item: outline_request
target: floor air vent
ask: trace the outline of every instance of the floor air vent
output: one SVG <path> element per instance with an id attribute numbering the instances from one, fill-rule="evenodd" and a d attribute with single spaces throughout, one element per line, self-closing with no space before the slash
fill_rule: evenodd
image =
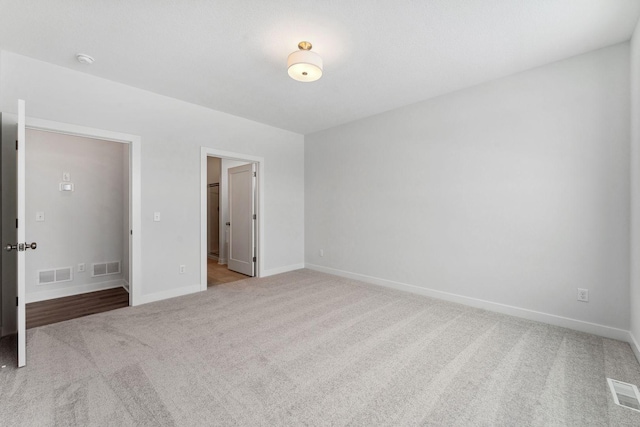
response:
<path id="1" fill-rule="evenodd" d="M 114 261 L 112 262 L 108 262 L 96 263 L 92 264 L 92 277 L 104 276 L 107 275 L 118 274 L 121 272 L 120 267 L 120 261 Z"/>
<path id="2" fill-rule="evenodd" d="M 38 285 L 43 285 L 62 282 L 72 281 L 72 267 L 65 267 L 61 268 L 46 270 L 42 270 L 38 271 Z"/>
<path id="3" fill-rule="evenodd" d="M 615 402 L 618 405 L 640 412 L 640 394 L 637 387 L 634 385 L 607 378 L 607 380 Z"/>

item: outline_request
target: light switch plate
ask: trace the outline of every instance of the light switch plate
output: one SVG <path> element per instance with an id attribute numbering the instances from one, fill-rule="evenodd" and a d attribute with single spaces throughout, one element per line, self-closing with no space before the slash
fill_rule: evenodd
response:
<path id="1" fill-rule="evenodd" d="M 159 222 L 161 218 L 160 213 L 161 212 L 154 212 L 154 220 L 155 222 Z"/>

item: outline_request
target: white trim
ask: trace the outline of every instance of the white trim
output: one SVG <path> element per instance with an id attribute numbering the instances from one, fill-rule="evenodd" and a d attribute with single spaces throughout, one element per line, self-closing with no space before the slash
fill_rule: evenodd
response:
<path id="1" fill-rule="evenodd" d="M 145 304 L 158 301 L 190 294 L 200 292 L 201 290 L 200 284 L 177 288 L 146 295 L 142 295 L 140 300 L 140 304 Z"/>
<path id="2" fill-rule="evenodd" d="M 226 265 L 227 263 L 227 259 L 225 258 L 219 258 L 218 260 L 218 264 L 221 265 Z"/>
<path id="3" fill-rule="evenodd" d="M 304 263 L 298 263 L 300 264 L 295 264 L 287 266 L 280 267 L 267 270 L 265 270 L 263 276 L 260 277 L 266 277 L 284 273 L 306 268 Z"/>
<path id="4" fill-rule="evenodd" d="M 129 281 L 130 285 L 129 302 L 130 306 L 138 305 L 142 291 L 142 277 L 141 273 L 142 247 L 141 237 L 142 233 L 141 200 L 141 140 L 139 136 L 59 122 L 26 117 L 26 128 L 66 134 L 129 144 L 130 150 L 129 166 L 130 174 L 129 184 L 130 188 L 130 201 L 129 205 L 130 213 L 130 225 L 133 235 L 130 234 L 129 267 Z"/>
<path id="5" fill-rule="evenodd" d="M 636 339 L 635 338 L 632 332 L 630 330 L 629 334 L 629 338 L 628 341 L 633 351 L 635 356 L 639 363 L 640 363 L 640 345 Z"/>
<path id="6" fill-rule="evenodd" d="M 201 277 L 200 290 L 206 292 L 207 288 L 207 192 L 207 157 L 217 157 L 226 159 L 243 161 L 255 163 L 257 167 L 257 176 L 258 180 L 257 185 L 258 190 L 257 215 L 258 226 L 257 239 L 257 260 L 256 277 L 263 277 L 265 273 L 263 260 L 265 253 L 264 248 L 265 236 L 264 217 L 264 190 L 265 162 L 263 157 L 254 156 L 219 150 L 207 147 L 201 147 L 201 223 L 200 232 L 201 248 L 200 265 Z"/>
<path id="7" fill-rule="evenodd" d="M 129 293 L 130 292 L 129 283 L 127 280 L 123 279 L 122 282 L 123 282 L 122 285 L 125 290 Z"/>
<path id="8" fill-rule="evenodd" d="M 460 295 L 374 277 L 307 263 L 306 268 L 338 276 L 361 281 L 376 285 L 448 301 L 486 310 L 571 329 L 622 341 L 629 342 L 630 336 L 629 331 L 612 327 L 531 310 Z"/>
<path id="9" fill-rule="evenodd" d="M 124 287 L 124 280 L 120 279 L 118 280 L 114 280 L 96 283 L 85 284 L 78 286 L 49 290 L 30 293 L 26 295 L 26 303 L 30 303 L 65 297 L 77 295 L 92 292 L 116 288 L 120 287 Z"/>

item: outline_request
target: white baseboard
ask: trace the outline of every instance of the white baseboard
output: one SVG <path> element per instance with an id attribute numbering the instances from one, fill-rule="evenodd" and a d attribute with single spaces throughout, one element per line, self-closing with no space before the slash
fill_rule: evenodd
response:
<path id="1" fill-rule="evenodd" d="M 640 345 L 638 341 L 634 336 L 633 333 L 629 332 L 629 343 L 639 363 L 640 363 Z"/>
<path id="2" fill-rule="evenodd" d="M 131 293 L 130 291 L 129 282 L 127 280 L 123 279 L 122 284 L 122 285 L 127 292 L 130 293 Z"/>
<path id="3" fill-rule="evenodd" d="M 189 286 L 177 288 L 146 295 L 142 295 L 140 298 L 140 302 L 135 304 L 144 304 L 158 301 L 194 293 L 201 291 L 201 285 L 199 284 Z"/>
<path id="4" fill-rule="evenodd" d="M 631 334 L 625 330 L 541 312 L 503 304 L 436 290 L 355 273 L 312 264 L 306 264 L 306 268 L 338 276 L 361 281 L 376 285 L 395 289 L 421 295 L 457 303 L 473 307 L 558 326 L 622 341 L 629 342 Z"/>
<path id="5" fill-rule="evenodd" d="M 300 264 L 295 264 L 276 268 L 267 270 L 264 271 L 261 277 L 268 277 L 273 275 L 280 274 L 296 270 L 302 269 L 306 268 L 304 263 L 298 263 Z"/>
<path id="6" fill-rule="evenodd" d="M 116 288 L 124 286 L 124 280 L 122 279 L 108 281 L 88 284 L 58 289 L 29 293 L 25 295 L 26 303 L 30 303 L 35 302 L 77 295 L 92 292 Z"/>
<path id="7" fill-rule="evenodd" d="M 223 265 L 227 264 L 227 262 L 226 258 L 218 258 L 218 264 Z"/>

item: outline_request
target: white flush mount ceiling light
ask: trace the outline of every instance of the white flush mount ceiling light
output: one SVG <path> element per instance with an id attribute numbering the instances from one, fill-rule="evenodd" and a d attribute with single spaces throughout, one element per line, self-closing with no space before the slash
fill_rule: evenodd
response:
<path id="1" fill-rule="evenodd" d="M 89 65 L 93 63 L 94 62 L 94 58 L 88 55 L 79 53 L 79 54 L 76 55 L 76 58 L 79 63 Z"/>
<path id="2" fill-rule="evenodd" d="M 312 46 L 310 42 L 303 41 L 298 44 L 299 50 L 292 53 L 288 56 L 287 64 L 288 68 L 288 73 L 290 77 L 298 81 L 305 82 L 312 82 L 317 80 L 322 76 L 323 70 L 323 62 L 321 57 L 317 54 L 311 51 Z"/>

